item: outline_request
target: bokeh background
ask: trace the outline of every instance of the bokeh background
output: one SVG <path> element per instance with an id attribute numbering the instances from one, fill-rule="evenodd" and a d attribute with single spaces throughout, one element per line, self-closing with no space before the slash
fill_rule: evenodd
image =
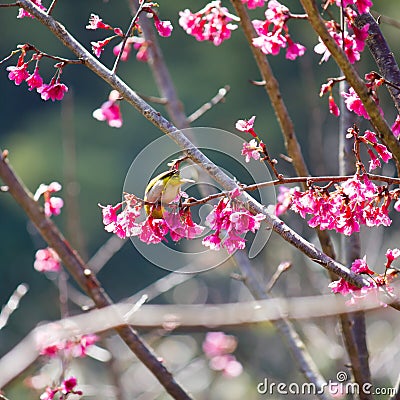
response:
<path id="1" fill-rule="evenodd" d="M 61 194 L 67 202 L 63 213 L 54 219 L 70 241 L 89 259 L 110 237 L 103 229 L 98 203 L 109 204 L 119 202 L 125 176 L 133 159 L 148 144 L 162 134 L 127 104 L 121 103 L 124 125 L 116 130 L 92 118 L 92 112 L 106 100 L 109 92 L 108 86 L 83 66 L 66 66 L 61 80 L 70 88 L 63 102 L 43 102 L 36 93 L 29 92 L 24 84 L 18 87 L 8 80 L 6 66 L 17 64 L 15 57 L 0 65 L 0 147 L 9 150 L 9 161 L 30 190 L 34 192 L 40 183 L 60 182 L 65 186 Z M 231 89 L 224 102 L 215 106 L 193 124 L 233 131 L 236 120 L 256 115 L 256 129 L 284 173 L 292 174 L 291 166 L 278 156 L 285 152 L 278 124 L 263 88 L 252 85 L 249 81 L 261 79 L 241 31 L 234 31 L 231 39 L 216 47 L 209 43 L 198 43 L 178 26 L 178 12 L 186 7 L 195 12 L 206 4 L 193 0 L 160 2 L 160 18 L 171 20 L 174 26 L 172 37 L 159 40 L 179 95 L 189 115 L 227 84 Z M 159 332 L 144 332 L 162 355 L 175 361 L 177 369 L 191 364 L 193 373 L 188 379 L 197 398 L 225 399 L 258 398 L 255 384 L 267 376 L 276 381 L 303 380 L 272 325 L 266 325 L 232 331 L 240 340 L 236 353 L 246 372 L 231 381 L 212 373 L 201 355 L 201 343 L 205 332 L 182 333 L 164 338 Z M 329 77 L 339 75 L 332 61 L 318 66 L 319 56 L 311 50 L 318 40 L 304 21 L 291 21 L 291 36 L 308 47 L 305 56 L 293 62 L 285 60 L 284 54 L 269 58 L 294 124 L 312 174 L 337 174 L 338 120 L 328 114 L 327 99 L 318 97 L 319 87 Z M 0 356 L 6 353 L 40 322 L 59 318 L 58 291 L 54 276 L 40 274 L 33 269 L 34 253 L 45 244 L 24 214 L 7 194 L 0 194 L 0 304 L 4 304 L 20 282 L 29 284 L 29 291 L 5 328 L 0 331 Z M 275 290 L 277 295 L 298 296 L 326 292 L 328 279 L 323 271 L 313 265 L 273 234 L 268 245 L 254 263 L 266 283 L 282 260 L 293 260 L 294 268 L 280 280 Z M 230 279 L 230 274 L 236 270 L 233 262 L 227 262 L 216 270 L 202 274 L 158 297 L 156 303 L 218 303 L 248 300 L 252 297 L 240 282 Z M 101 270 L 98 277 L 113 299 L 118 301 L 142 289 L 169 273 L 146 261 L 128 242 Z M 113 26 L 128 27 L 128 1 L 59 1 L 53 15 L 89 49 L 90 43 L 104 38 L 106 32 L 85 30 L 90 13 L 96 13 Z M 0 13 L 0 59 L 4 58 L 19 44 L 29 42 L 48 53 L 68 58 L 74 58 L 43 26 L 31 19 L 16 20 L 17 8 L 3 8 Z M 322 371 L 332 377 L 344 365 L 343 350 L 335 320 L 311 321 L 301 324 L 301 333 Z M 131 56 L 129 62 L 120 64 L 119 75 L 139 93 L 158 96 L 149 67 Z M 371 352 L 376 354 L 396 342 L 394 312 L 387 311 L 382 315 L 370 315 Z M 382 248 L 398 247 L 397 221 L 388 237 L 379 229 L 363 233 L 363 250 L 372 264 L 383 265 Z M 157 398 L 157 388 L 151 397 L 141 394 L 137 383 L 149 382 L 150 392 L 154 384 L 138 364 L 126 357 L 120 374 L 121 380 L 137 398 Z M 85 360 L 75 368 L 85 374 L 88 386 L 102 379 L 112 386 L 112 377 L 96 362 Z M 38 370 L 31 370 L 10 388 L 10 399 L 35 399 L 39 395 L 23 384 L 23 379 Z M 389 386 L 398 371 L 390 371 L 388 364 L 371 357 L 378 381 Z M 396 0 L 376 1 L 375 11 L 400 19 L 400 10 Z M 398 29 L 383 23 L 381 27 L 395 55 L 399 52 Z M 298 217 L 290 214 L 285 218 L 297 231 L 313 241 L 313 234 Z M 382 102 L 388 122 L 393 122 L 396 112 L 382 89 Z M 42 60 L 41 75 L 49 82 L 54 72 L 52 61 Z M 375 68 L 366 50 L 358 67 L 361 73 Z M 114 59 L 110 45 L 100 59 L 111 68 Z M 112 398 L 113 392 L 98 389 L 93 395 L 99 399 Z M 108 339 L 109 345 L 124 353 L 118 340 Z M 291 12 L 302 12 L 298 2 L 290 2 Z M 262 18 L 262 10 L 254 10 L 251 15 Z M 393 169 L 389 166 L 383 172 L 392 175 Z M 71 304 L 71 314 L 78 312 L 78 308 Z M 164 107 L 155 105 L 165 116 Z"/>

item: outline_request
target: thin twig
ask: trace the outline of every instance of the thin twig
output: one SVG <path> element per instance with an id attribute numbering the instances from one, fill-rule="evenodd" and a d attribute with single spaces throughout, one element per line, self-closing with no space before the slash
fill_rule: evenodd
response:
<path id="1" fill-rule="evenodd" d="M 398 29 L 400 29 L 400 21 L 397 20 L 392 18 L 385 15 L 383 15 L 375 11 L 371 11 L 371 13 L 376 19 L 378 24 L 384 23 L 392 26 Z"/>
<path id="2" fill-rule="evenodd" d="M 27 43 L 23 46 L 26 46 L 25 51 L 34 51 L 38 54 L 44 57 L 60 62 L 64 64 L 83 64 L 83 60 L 79 59 L 80 60 L 72 60 L 61 57 L 55 56 L 47 53 L 40 50 L 35 46 L 29 43 Z"/>
<path id="3" fill-rule="evenodd" d="M 292 263 L 287 261 L 283 262 L 281 262 L 273 275 L 269 281 L 265 289 L 265 293 L 269 293 L 278 281 L 282 274 L 287 271 L 292 267 Z"/>
<path id="4" fill-rule="evenodd" d="M 9 319 L 13 313 L 19 306 L 21 300 L 29 290 L 29 286 L 24 283 L 18 286 L 10 297 L 8 301 L 2 308 L 0 314 L 0 330 L 4 328 L 7 324 Z"/>
<path id="5" fill-rule="evenodd" d="M 19 4 L 17 3 L 10 3 L 8 4 L 0 4 L 0 8 L 15 7 L 19 7 Z"/>
<path id="6" fill-rule="evenodd" d="M 187 117 L 188 123 L 192 123 L 198 119 L 213 107 L 224 100 L 230 89 L 230 85 L 225 85 L 224 87 L 219 89 L 218 93 L 208 102 L 204 104 L 198 109 L 190 115 Z"/>
<path id="7" fill-rule="evenodd" d="M 158 97 L 154 96 L 146 95 L 139 93 L 137 94 L 145 101 L 157 104 L 166 105 L 168 104 L 168 99 L 163 97 Z"/>
<path id="8" fill-rule="evenodd" d="M 52 14 L 53 9 L 54 9 L 56 4 L 58 0 L 53 0 L 47 11 L 47 14 L 50 15 Z"/>
<path id="9" fill-rule="evenodd" d="M 112 74 L 116 74 L 118 66 L 125 48 L 126 43 L 128 38 L 130 35 L 132 30 L 135 25 L 142 10 L 144 3 L 145 2 L 141 2 L 136 13 L 133 17 L 127 30 L 124 36 L 124 38 L 121 45 L 121 48 L 115 61 L 112 70 Z"/>

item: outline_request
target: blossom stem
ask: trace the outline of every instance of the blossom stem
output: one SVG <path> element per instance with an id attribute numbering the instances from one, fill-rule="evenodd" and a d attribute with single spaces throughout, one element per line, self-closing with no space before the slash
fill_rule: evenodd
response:
<path id="1" fill-rule="evenodd" d="M 8 4 L 0 4 L 0 8 L 13 7 L 17 7 L 20 5 L 17 3 L 10 3 Z"/>
<path id="2" fill-rule="evenodd" d="M 48 58 L 64 64 L 82 64 L 85 62 L 81 59 L 75 60 L 66 59 L 61 57 L 51 55 L 47 53 L 43 52 L 38 49 L 33 45 L 26 42 L 24 50 L 27 51 L 35 51 L 39 56 Z"/>
<path id="3" fill-rule="evenodd" d="M 224 87 L 219 89 L 218 92 L 211 100 L 204 104 L 190 115 L 187 118 L 188 123 L 191 123 L 195 121 L 208 111 L 214 106 L 221 102 L 223 102 L 226 96 L 230 90 L 230 86 L 229 85 L 225 85 Z"/>
<path id="4" fill-rule="evenodd" d="M 142 1 L 139 5 L 138 9 L 131 21 L 129 26 L 124 36 L 121 46 L 121 48 L 115 61 L 112 70 L 112 74 L 115 75 L 120 61 L 125 48 L 126 43 L 128 38 L 129 37 L 131 32 L 137 21 L 140 14 L 143 10 L 144 1 L 143 3 Z"/>

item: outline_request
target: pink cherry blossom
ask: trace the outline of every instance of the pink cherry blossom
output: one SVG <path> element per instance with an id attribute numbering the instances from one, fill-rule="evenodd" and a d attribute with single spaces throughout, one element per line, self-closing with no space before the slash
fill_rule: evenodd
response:
<path id="1" fill-rule="evenodd" d="M 195 239 L 202 233 L 205 228 L 193 222 L 189 208 L 180 211 L 177 213 L 171 213 L 167 211 L 163 212 L 163 217 L 169 229 L 169 233 L 173 241 L 178 241 L 183 238 L 190 239 Z"/>
<path id="2" fill-rule="evenodd" d="M 104 47 L 111 41 L 112 37 L 110 37 L 103 40 L 95 42 L 91 42 L 92 50 L 95 55 L 99 58 L 104 50 Z"/>
<path id="3" fill-rule="evenodd" d="M 45 214 L 48 218 L 53 215 L 59 215 L 64 204 L 63 200 L 58 197 L 53 197 L 52 194 L 61 190 L 62 186 L 57 182 L 53 182 L 48 185 L 41 184 L 36 191 L 34 197 L 37 202 L 43 194 L 44 200 L 44 208 Z"/>
<path id="4" fill-rule="evenodd" d="M 360 29 L 356 26 L 352 24 L 351 26 L 353 30 L 354 34 L 355 44 L 356 42 L 356 47 L 355 47 L 358 52 L 362 52 L 363 51 L 365 46 L 365 42 L 368 36 L 368 32 L 370 24 L 366 24 Z"/>
<path id="5" fill-rule="evenodd" d="M 19 8 L 19 12 L 17 18 L 25 18 L 23 17 L 36 18 L 28 12 L 23 9 L 24 8 Z M 43 11 L 47 9 L 42 5 L 42 0 L 32 0 L 32 1 L 39 9 Z"/>
<path id="6" fill-rule="evenodd" d="M 108 101 L 104 102 L 99 109 L 97 109 L 93 112 L 92 116 L 96 119 L 100 121 L 106 121 L 110 127 L 114 127 L 119 128 L 122 126 L 123 122 L 119 104 L 119 98 L 120 96 L 118 92 L 114 90 L 112 90 L 109 95 Z"/>
<path id="7" fill-rule="evenodd" d="M 380 167 L 381 165 L 381 163 L 379 159 L 371 149 L 367 149 L 367 151 L 371 159 L 370 158 L 369 165 L 369 171 L 373 171 L 375 169 Z"/>
<path id="8" fill-rule="evenodd" d="M 369 274 L 373 275 L 374 273 L 368 266 L 366 260 L 366 256 L 365 256 L 361 259 L 357 259 L 352 263 L 351 270 L 356 273 L 359 274 Z"/>
<path id="9" fill-rule="evenodd" d="M 59 390 L 54 390 L 49 387 L 46 387 L 45 392 L 43 392 L 40 396 L 40 400 L 53 400 L 55 395 L 58 391 Z"/>
<path id="10" fill-rule="evenodd" d="M 63 207 L 64 203 L 63 199 L 58 197 L 50 197 L 46 202 L 45 200 L 44 207 L 45 214 L 46 216 L 59 215 L 61 212 L 61 208 Z"/>
<path id="11" fill-rule="evenodd" d="M 358 290 L 359 288 L 349 283 L 341 277 L 339 280 L 331 282 L 328 286 L 330 287 L 333 293 L 339 293 L 345 296 L 346 295 L 353 292 L 354 291 Z"/>
<path id="12" fill-rule="evenodd" d="M 126 42 L 124 49 L 121 56 L 121 61 L 127 61 L 129 57 L 131 50 L 133 44 L 134 49 L 138 50 L 136 56 L 137 60 L 143 62 L 147 62 L 149 57 L 148 52 L 148 42 L 144 38 L 135 36 L 133 37 L 129 37 Z M 114 55 L 117 56 L 119 53 L 122 45 L 122 41 L 121 43 L 114 47 L 113 50 Z"/>
<path id="13" fill-rule="evenodd" d="M 206 356 L 210 358 L 221 355 L 231 353 L 236 349 L 237 345 L 237 341 L 235 337 L 230 335 L 226 335 L 225 333 L 221 332 L 208 332 L 202 345 L 203 350 Z"/>
<path id="14" fill-rule="evenodd" d="M 28 63 L 23 63 L 20 65 L 14 66 L 10 66 L 6 68 L 9 72 L 8 77 L 11 81 L 14 81 L 15 85 L 19 85 L 29 77 L 29 73 L 27 69 L 28 65 Z"/>
<path id="15" fill-rule="evenodd" d="M 390 268 L 392 263 L 398 258 L 400 257 L 400 250 L 397 248 L 393 249 L 389 249 L 386 251 L 386 255 L 387 261 L 385 267 L 386 269 Z"/>
<path id="16" fill-rule="evenodd" d="M 235 16 L 229 13 L 228 9 L 222 6 L 220 0 L 216 0 L 209 3 L 201 10 L 196 13 L 193 13 L 187 9 L 179 13 L 180 17 L 179 22 L 180 26 L 190 35 L 194 36 L 199 41 L 211 41 L 215 46 L 219 46 L 223 41 L 229 39 L 233 30 L 237 29 L 237 25 L 230 23 L 234 20 L 238 21 L 239 19 Z"/>
<path id="17" fill-rule="evenodd" d="M 306 47 L 298 43 L 293 42 L 288 35 L 287 38 L 286 36 L 288 46 L 287 47 L 286 54 L 286 58 L 290 60 L 294 60 L 298 57 L 304 55 L 305 51 L 306 51 Z"/>
<path id="18" fill-rule="evenodd" d="M 210 250 L 216 250 L 216 251 L 220 250 L 221 246 L 221 240 L 218 233 L 214 233 L 205 237 L 202 241 L 202 244 L 205 246 L 210 248 Z"/>
<path id="19" fill-rule="evenodd" d="M 232 224 L 232 228 L 236 230 L 239 234 L 245 233 L 249 231 L 254 232 L 260 228 L 261 221 L 265 219 L 265 215 L 262 214 L 252 215 L 248 210 L 242 209 L 241 210 L 232 212 L 229 217 Z"/>
<path id="20" fill-rule="evenodd" d="M 275 216 L 279 216 L 285 213 L 290 208 L 292 201 L 292 194 L 295 192 L 299 192 L 299 187 L 291 188 L 290 189 L 285 186 L 282 185 L 278 187 L 279 192 L 277 198 L 277 202 L 275 208 Z"/>
<path id="21" fill-rule="evenodd" d="M 233 254 L 236 250 L 242 250 L 245 248 L 245 244 L 246 242 L 244 238 L 235 233 L 235 231 L 229 230 L 228 233 L 227 238 L 224 240 L 223 245 L 225 247 L 229 254 Z"/>
<path id="22" fill-rule="evenodd" d="M 244 132 L 250 133 L 252 136 L 256 138 L 257 136 L 253 128 L 256 116 L 252 116 L 249 120 L 239 120 L 237 121 L 235 126 L 237 130 Z"/>
<path id="23" fill-rule="evenodd" d="M 337 117 L 340 115 L 340 111 L 338 106 L 336 104 L 332 95 L 330 95 L 329 98 L 329 110 L 331 114 Z"/>
<path id="24" fill-rule="evenodd" d="M 357 36 L 350 34 L 347 32 L 342 33 L 337 27 L 336 23 L 333 21 L 327 21 L 326 24 L 329 33 L 338 45 L 339 47 L 343 48 L 348 58 L 350 63 L 354 63 L 360 59 L 360 52 L 364 47 L 362 43 L 362 39 L 365 35 L 364 30 L 357 32 Z M 330 57 L 330 52 L 327 48 L 319 36 L 319 43 L 314 47 L 314 51 L 318 54 L 322 54 L 321 62 L 326 62 Z"/>
<path id="25" fill-rule="evenodd" d="M 243 369 L 242 364 L 237 361 L 236 357 L 230 354 L 226 354 L 224 355 L 216 356 L 211 359 L 209 363 L 210 368 L 216 371 L 222 371 L 223 375 L 229 378 L 233 378 L 238 376 L 242 373 Z"/>
<path id="26" fill-rule="evenodd" d="M 154 14 L 153 16 L 156 29 L 160 36 L 164 37 L 168 37 L 171 35 L 173 28 L 173 27 L 170 21 L 162 21 Z"/>
<path id="27" fill-rule="evenodd" d="M 352 87 L 350 87 L 348 93 L 344 92 L 340 93 L 345 100 L 346 107 L 347 107 L 349 111 L 353 111 L 354 112 L 358 115 L 362 116 L 366 119 L 369 120 L 370 118 L 364 106 L 359 97 Z"/>
<path id="28" fill-rule="evenodd" d="M 62 100 L 66 92 L 68 92 L 68 88 L 66 85 L 59 82 L 58 79 L 56 80 L 53 79 L 50 83 L 51 84 L 43 84 L 41 87 L 37 88 L 37 92 L 41 94 L 41 98 L 46 101 L 50 99 L 54 102 L 56 100 Z"/>
<path id="29" fill-rule="evenodd" d="M 241 155 L 245 156 L 245 160 L 248 164 L 250 161 L 252 157 L 255 161 L 260 159 L 260 152 L 261 148 L 258 145 L 257 141 L 253 138 L 249 143 L 245 142 L 244 144 L 243 142 L 243 147 L 241 153 Z"/>
<path id="30" fill-rule="evenodd" d="M 43 84 L 43 80 L 39 73 L 39 70 L 37 66 L 36 67 L 34 71 L 26 80 L 27 83 L 29 87 L 30 92 L 31 90 L 40 88 Z"/>
<path id="31" fill-rule="evenodd" d="M 399 138 L 400 134 L 400 115 L 398 114 L 391 128 L 393 133 L 396 137 L 397 138 Z"/>
<path id="32" fill-rule="evenodd" d="M 169 230 L 166 222 L 162 219 L 155 219 L 149 215 L 145 222 L 141 227 L 141 231 L 139 237 L 140 240 L 147 244 L 155 244 L 159 243 L 164 240 Z"/>
<path id="33" fill-rule="evenodd" d="M 48 248 L 37 250 L 35 257 L 34 267 L 37 271 L 42 272 L 58 272 L 61 268 L 61 261 L 58 255 L 52 248 L 48 247 Z"/>
<path id="34" fill-rule="evenodd" d="M 82 392 L 78 390 L 75 390 L 75 388 L 77 384 L 77 379 L 73 376 L 71 376 L 63 381 L 60 387 L 60 391 L 65 395 L 72 394 L 82 395 Z"/>
<path id="35" fill-rule="evenodd" d="M 89 24 L 86 27 L 86 29 L 90 30 L 103 29 L 112 29 L 112 27 L 110 25 L 103 23 L 101 18 L 97 15 L 92 13 L 90 16 L 89 20 Z"/>
<path id="36" fill-rule="evenodd" d="M 107 226 L 116 222 L 117 222 L 117 213 L 121 208 L 123 203 L 119 203 L 115 206 L 110 205 L 104 206 L 98 205 L 102 208 L 103 222 L 104 225 Z"/>

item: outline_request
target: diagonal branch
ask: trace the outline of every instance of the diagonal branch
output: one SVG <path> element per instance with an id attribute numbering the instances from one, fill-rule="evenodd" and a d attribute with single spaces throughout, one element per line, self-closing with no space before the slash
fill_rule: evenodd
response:
<path id="1" fill-rule="evenodd" d="M 385 119 L 381 116 L 380 111 L 376 103 L 371 97 L 367 88 L 364 82 L 360 77 L 353 66 L 349 62 L 344 52 L 330 35 L 318 10 L 314 0 L 299 0 L 308 16 L 308 20 L 312 27 L 319 36 L 344 74 L 348 83 L 352 86 L 362 102 L 370 117 L 370 121 L 374 128 L 380 135 L 381 138 L 396 158 L 399 170 L 400 150 L 400 143 L 395 137 Z"/>

